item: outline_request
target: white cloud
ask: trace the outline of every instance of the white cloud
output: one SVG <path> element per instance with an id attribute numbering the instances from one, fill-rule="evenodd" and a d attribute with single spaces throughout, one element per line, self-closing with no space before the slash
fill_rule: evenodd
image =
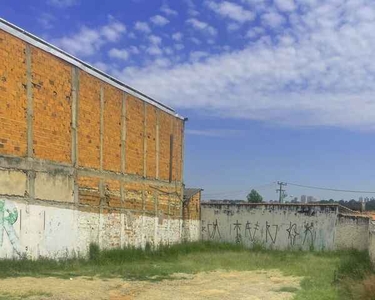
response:
<path id="1" fill-rule="evenodd" d="M 194 62 L 196 62 L 206 58 L 209 56 L 209 53 L 204 51 L 195 51 L 190 53 L 190 60 Z"/>
<path id="2" fill-rule="evenodd" d="M 59 8 L 65 8 L 73 6 L 78 4 L 78 0 L 48 0 L 47 3 L 53 6 L 55 6 Z"/>
<path id="3" fill-rule="evenodd" d="M 217 2 L 212 1 L 208 1 L 207 4 L 210 9 L 214 11 L 218 14 L 224 17 L 226 17 L 241 23 L 254 20 L 255 16 L 256 15 L 252 12 L 243 8 L 243 7 L 237 4 L 231 2 L 225 1 L 217 3 Z"/>
<path id="4" fill-rule="evenodd" d="M 191 36 L 190 41 L 197 45 L 201 45 L 202 43 L 200 40 L 195 37 L 192 37 Z"/>
<path id="5" fill-rule="evenodd" d="M 270 12 L 262 15 L 261 17 L 263 24 L 272 28 L 276 28 L 279 27 L 284 24 L 286 20 L 285 19 L 283 16 L 275 12 Z"/>
<path id="6" fill-rule="evenodd" d="M 146 50 L 147 53 L 151 55 L 159 55 L 163 54 L 163 52 L 161 48 L 157 45 L 153 45 L 149 46 Z"/>
<path id="7" fill-rule="evenodd" d="M 297 4 L 304 8 L 298 13 L 290 13 L 288 24 L 270 7 L 267 12 L 262 12 L 262 24 L 279 28 L 277 35 L 268 38 L 269 31 L 262 27 L 252 27 L 249 36 L 260 38 L 250 42 L 240 50 L 232 48 L 229 52 L 208 55 L 205 59 L 169 64 L 148 64 L 144 67 L 115 70 L 117 76 L 126 80 L 129 84 L 178 109 L 185 108 L 200 110 L 200 112 L 235 118 L 245 118 L 281 124 L 300 126 L 322 125 L 327 126 L 338 126 L 353 129 L 375 129 L 375 30 L 375 19 L 372 19 L 372 12 L 375 8 L 375 2 L 358 0 L 348 1 L 328 0 L 322 1 L 300 0 Z M 206 26 L 194 26 L 201 30 Z"/>
<path id="8" fill-rule="evenodd" d="M 294 0 L 274 0 L 275 4 L 280 11 L 287 12 L 295 11 L 296 7 Z"/>
<path id="9" fill-rule="evenodd" d="M 141 22 L 139 21 L 135 23 L 134 28 L 135 30 L 140 31 L 146 33 L 150 33 L 151 31 L 150 27 L 149 26 L 146 22 Z"/>
<path id="10" fill-rule="evenodd" d="M 246 37 L 249 38 L 257 38 L 265 33 L 265 29 L 261 27 L 254 27 L 250 29 L 247 32 Z"/>
<path id="11" fill-rule="evenodd" d="M 186 22 L 194 28 L 208 34 L 213 36 L 217 35 L 217 30 L 213 27 L 207 23 L 206 23 L 194 18 L 190 18 L 192 19 L 188 19 Z"/>
<path id="12" fill-rule="evenodd" d="M 162 27 L 168 24 L 170 21 L 166 18 L 160 15 L 156 15 L 150 18 L 151 21 L 154 25 Z"/>
<path id="13" fill-rule="evenodd" d="M 130 53 L 135 54 L 139 54 L 140 52 L 138 48 L 139 47 L 134 46 L 130 46 L 128 50 Z"/>
<path id="14" fill-rule="evenodd" d="M 240 29 L 241 27 L 239 23 L 231 23 L 227 25 L 227 30 L 230 31 L 236 31 Z"/>
<path id="15" fill-rule="evenodd" d="M 173 34 L 172 35 L 172 39 L 176 41 L 181 41 L 183 37 L 183 34 L 181 32 L 177 32 Z"/>
<path id="16" fill-rule="evenodd" d="M 160 12 L 161 11 L 165 14 L 169 16 L 177 16 L 178 14 L 178 12 L 172 9 L 166 4 L 165 4 L 160 8 Z"/>
<path id="17" fill-rule="evenodd" d="M 174 46 L 176 50 L 180 51 L 184 49 L 185 47 L 183 44 L 179 43 L 177 44 L 174 45 Z"/>
<path id="18" fill-rule="evenodd" d="M 230 137 L 237 136 L 245 132 L 243 130 L 229 129 L 186 129 L 186 133 L 190 135 L 195 135 L 209 137 Z"/>
<path id="19" fill-rule="evenodd" d="M 117 41 L 122 34 L 126 32 L 126 26 L 120 22 L 116 21 L 115 19 L 111 18 L 111 20 L 109 24 L 105 26 L 101 29 L 101 35 L 107 39 L 107 40 L 112 42 Z"/>
<path id="20" fill-rule="evenodd" d="M 109 20 L 108 24 L 101 27 L 95 28 L 90 28 L 85 26 L 81 27 L 79 31 L 75 34 L 57 39 L 53 40 L 53 43 L 74 55 L 87 56 L 93 55 L 95 52 L 99 51 L 102 46 L 107 43 L 116 42 L 126 30 L 126 28 L 123 24 L 109 16 Z"/>
<path id="21" fill-rule="evenodd" d="M 162 39 L 158 36 L 154 35 L 150 35 L 148 38 L 151 43 L 155 45 L 160 45 L 162 43 Z"/>
<path id="22" fill-rule="evenodd" d="M 114 58 L 122 60 L 127 60 L 129 57 L 129 52 L 125 49 L 112 48 L 108 53 L 111 58 Z"/>
<path id="23" fill-rule="evenodd" d="M 48 13 L 43 13 L 39 16 L 38 20 L 38 24 L 39 23 L 44 27 L 42 28 L 48 29 L 52 29 L 54 27 L 54 23 L 56 20 L 56 18 L 52 15 Z"/>

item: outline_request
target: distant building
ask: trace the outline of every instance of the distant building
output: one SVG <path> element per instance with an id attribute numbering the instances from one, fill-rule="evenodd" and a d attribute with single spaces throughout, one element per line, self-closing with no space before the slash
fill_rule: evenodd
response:
<path id="1" fill-rule="evenodd" d="M 307 203 L 307 196 L 306 195 L 302 195 L 301 198 L 301 203 Z"/>

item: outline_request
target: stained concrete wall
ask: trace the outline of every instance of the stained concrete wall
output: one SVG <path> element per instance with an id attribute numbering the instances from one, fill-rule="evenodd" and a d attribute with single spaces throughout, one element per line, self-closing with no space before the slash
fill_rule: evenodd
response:
<path id="1" fill-rule="evenodd" d="M 370 223 L 369 228 L 370 226 L 369 235 L 369 250 L 370 258 L 374 266 L 375 266 L 375 221 L 371 222 Z"/>
<path id="2" fill-rule="evenodd" d="M 201 215 L 201 235 L 203 240 L 213 240 L 237 243 L 242 243 L 249 247 L 260 244 L 268 248 L 277 249 L 300 249 L 307 250 L 311 249 L 322 250 L 335 250 L 335 227 L 338 207 L 334 205 L 285 205 L 263 204 L 202 204 Z"/>
<path id="3" fill-rule="evenodd" d="M 148 243 L 155 245 L 162 243 L 167 244 L 179 242 L 182 229 L 182 221 L 177 219 L 167 219 L 161 220 L 157 217 L 145 216 L 136 216 L 128 211 L 115 211 L 89 212 L 53 206 L 37 205 L 30 205 L 21 201 L 0 200 L 0 258 L 14 258 L 21 257 L 36 258 L 40 257 L 61 258 L 77 255 L 83 256 L 87 254 L 88 247 L 91 242 L 98 244 L 102 248 L 109 248 L 130 246 L 143 247 Z"/>
<path id="4" fill-rule="evenodd" d="M 369 229 L 370 219 L 366 217 L 353 215 L 348 215 L 338 214 L 336 225 L 335 246 L 336 249 L 346 249 L 369 250 Z"/>

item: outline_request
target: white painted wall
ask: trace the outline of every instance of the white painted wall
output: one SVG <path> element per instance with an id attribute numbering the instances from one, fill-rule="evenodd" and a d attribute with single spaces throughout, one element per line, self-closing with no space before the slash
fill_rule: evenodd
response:
<path id="1" fill-rule="evenodd" d="M 312 248 L 319 250 L 334 250 L 335 226 L 337 212 L 337 208 L 333 206 L 303 206 L 281 205 L 225 205 L 203 204 L 201 212 L 202 220 L 201 226 L 202 228 L 201 232 L 203 240 L 214 240 L 237 243 L 242 243 L 246 246 L 251 247 L 255 244 L 260 244 L 268 248 L 277 249 L 299 249 L 308 250 Z"/>
<path id="2" fill-rule="evenodd" d="M 181 241 L 182 235 L 182 221 L 165 219 L 160 223 L 158 217 L 136 216 L 129 212 L 123 213 L 115 212 L 103 214 L 53 207 L 37 205 L 29 205 L 23 202 L 0 199 L 0 258 L 15 258 L 23 256 L 34 259 L 39 257 L 60 258 L 76 255 L 86 256 L 90 242 L 96 243 L 102 248 L 112 248 L 128 246 L 144 247 L 147 242 L 155 245 L 176 243 Z"/>

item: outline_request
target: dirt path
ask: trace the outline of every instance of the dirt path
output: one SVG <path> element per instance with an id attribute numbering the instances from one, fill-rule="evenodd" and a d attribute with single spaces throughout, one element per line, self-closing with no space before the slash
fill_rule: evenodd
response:
<path id="1" fill-rule="evenodd" d="M 279 271 L 260 271 L 232 272 L 218 271 L 207 273 L 201 273 L 193 275 L 187 274 L 175 274 L 173 280 L 166 280 L 159 282 L 124 281 L 120 279 L 104 280 L 100 279 L 76 278 L 69 280 L 54 278 L 15 278 L 0 280 L 0 299 L 57 300 L 138 300 L 155 299 L 153 300 L 184 299 L 188 300 L 219 299 L 274 300 L 283 300 L 292 299 L 294 294 L 290 291 L 299 289 L 300 278 L 283 276 Z"/>

